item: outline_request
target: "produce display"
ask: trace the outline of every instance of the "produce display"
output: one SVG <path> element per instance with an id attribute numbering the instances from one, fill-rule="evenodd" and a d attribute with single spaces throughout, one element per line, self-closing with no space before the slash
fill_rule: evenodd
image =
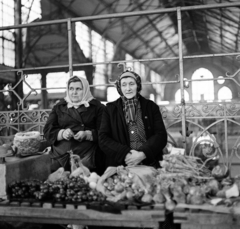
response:
<path id="1" fill-rule="evenodd" d="M 105 200 L 105 197 L 99 192 L 90 188 L 87 182 L 83 178 L 79 177 L 77 178 L 73 177 L 68 179 L 60 179 L 56 181 L 52 182 L 44 182 L 37 180 L 25 180 L 17 182 L 10 183 L 8 192 L 10 199 L 29 199 L 41 201 L 47 200 L 45 201 L 62 202 L 90 202 L 94 201 L 101 202 Z"/>
<path id="2" fill-rule="evenodd" d="M 100 177 L 94 172 L 90 173 L 90 171 L 82 164 L 79 156 L 75 155 L 70 151 L 71 172 L 69 171 L 65 171 L 63 167 L 61 167 L 50 175 L 46 181 L 33 180 L 29 180 L 17 181 L 10 184 L 8 188 L 8 194 L 10 199 L 28 199 L 41 201 L 64 202 L 64 203 L 69 202 L 100 202 L 104 201 L 106 198 L 101 192 L 96 191 L 96 186 L 97 182 Z"/>
<path id="3" fill-rule="evenodd" d="M 155 169 L 149 166 L 140 165 L 132 167 L 109 167 L 100 178 L 96 173 L 92 173 L 81 163 L 81 159 L 70 151 L 71 172 L 60 168 L 49 176 L 46 181 L 31 180 L 17 181 L 9 185 L 8 192 L 10 199 L 21 198 L 26 199 L 32 199 L 40 201 L 67 202 L 71 202 L 75 203 L 82 202 L 104 202 L 106 201 L 114 203 L 123 201 L 132 204 L 146 204 L 150 205 L 157 204 L 164 204 L 167 210 L 173 211 L 177 204 L 202 205 L 206 203 L 214 205 L 219 205 L 230 206 L 237 205 L 240 200 L 239 196 L 240 184 L 240 176 L 232 178 L 230 178 L 228 168 L 224 165 L 217 165 L 211 170 L 208 169 L 200 158 L 191 156 L 167 154 L 163 156 L 163 160 L 160 162 L 161 168 Z"/>
<path id="4" fill-rule="evenodd" d="M 154 187 L 156 179 L 157 172 L 158 171 L 151 167 L 138 165 L 140 166 L 125 168 L 123 166 L 117 167 L 110 167 L 100 179 L 97 185 L 97 189 L 104 194 L 107 198 L 107 200 L 115 202 L 122 200 L 127 200 L 130 202 L 136 201 L 146 203 L 153 203 L 151 194 L 154 192 Z"/>
<path id="5" fill-rule="evenodd" d="M 188 156 L 176 155 L 164 155 L 164 160 L 160 162 L 162 167 L 159 171 L 157 178 L 160 189 L 160 193 L 172 200 L 176 203 L 184 203 L 188 204 L 201 205 L 205 203 L 209 203 L 215 205 L 220 204 L 228 205 L 236 203 L 240 200 L 235 197 L 239 197 L 239 178 L 232 178 L 228 177 L 228 168 L 224 165 L 218 165 L 214 167 L 212 171 L 208 170 L 204 165 L 200 158 Z M 168 210 L 168 201 L 166 201 L 166 207 Z M 170 205 L 169 209 L 172 209 L 172 205 Z"/>

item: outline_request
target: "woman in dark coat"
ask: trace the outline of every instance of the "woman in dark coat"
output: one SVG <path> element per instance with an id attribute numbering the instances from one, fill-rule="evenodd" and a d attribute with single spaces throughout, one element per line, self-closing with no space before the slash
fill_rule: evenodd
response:
<path id="1" fill-rule="evenodd" d="M 69 159 L 69 155 L 68 151 L 72 150 L 74 154 L 79 155 L 82 160 L 82 163 L 92 171 L 95 171 L 99 173 L 103 173 L 96 170 L 96 163 L 101 166 L 103 166 L 104 161 L 100 161 L 103 156 L 98 146 L 98 131 L 100 127 L 102 113 L 104 106 L 98 100 L 94 99 L 90 91 L 89 85 L 87 80 L 81 77 L 73 76 L 67 81 L 67 95 L 63 101 L 61 101 L 53 107 L 43 131 L 45 137 L 52 147 L 51 157 L 56 168 L 63 167 L 67 170 L 70 170 Z"/>
<path id="2" fill-rule="evenodd" d="M 141 79 L 139 75 L 134 72 L 127 70 L 120 75 L 116 85 L 119 93 L 121 97 L 115 101 L 107 104 L 103 112 L 101 126 L 99 133 L 99 141 L 100 147 L 106 156 L 106 167 L 110 166 L 129 165 L 135 165 L 140 164 L 152 166 L 156 168 L 159 168 L 159 162 L 162 158 L 162 149 L 166 146 L 167 140 L 167 134 L 159 108 L 154 102 L 145 98 L 138 93 L 141 91 Z"/>

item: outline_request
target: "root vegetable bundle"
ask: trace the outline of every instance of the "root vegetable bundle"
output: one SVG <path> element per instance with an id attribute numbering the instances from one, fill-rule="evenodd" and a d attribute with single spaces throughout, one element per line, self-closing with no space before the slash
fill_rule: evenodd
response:
<path id="1" fill-rule="evenodd" d="M 211 172 L 204 165 L 201 160 L 197 157 L 182 155 L 173 155 L 169 154 L 171 155 L 164 155 L 163 158 L 165 160 L 161 161 L 160 162 L 161 167 L 163 168 L 159 171 L 166 174 L 166 176 L 170 176 L 171 173 L 173 177 L 179 174 L 182 176 L 190 177 L 194 177 L 200 179 L 207 179 L 211 177 Z"/>

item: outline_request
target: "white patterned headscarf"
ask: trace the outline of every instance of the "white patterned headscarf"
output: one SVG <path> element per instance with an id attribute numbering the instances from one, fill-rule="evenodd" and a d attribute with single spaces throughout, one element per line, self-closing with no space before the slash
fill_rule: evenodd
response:
<path id="1" fill-rule="evenodd" d="M 94 98 L 91 93 L 90 90 L 89 84 L 87 80 L 81 77 L 77 76 L 72 76 L 67 82 L 67 94 L 65 98 L 64 98 L 67 103 L 67 107 L 69 108 L 73 107 L 77 109 L 80 105 L 84 105 L 85 107 L 89 107 L 89 102 Z M 82 83 L 83 89 L 83 95 L 81 101 L 77 103 L 73 103 L 70 98 L 69 95 L 69 86 L 71 82 L 76 82 L 79 81 Z"/>

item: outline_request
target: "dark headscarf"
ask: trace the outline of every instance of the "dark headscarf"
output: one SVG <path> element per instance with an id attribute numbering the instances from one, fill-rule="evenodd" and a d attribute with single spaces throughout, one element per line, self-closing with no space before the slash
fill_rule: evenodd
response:
<path id="1" fill-rule="evenodd" d="M 136 73 L 132 71 L 126 70 L 119 76 L 119 78 L 116 83 L 117 90 L 118 92 L 121 96 L 123 103 L 123 108 L 125 116 L 126 122 L 131 124 L 132 123 L 136 123 L 136 111 L 138 103 L 138 95 L 142 88 L 140 76 Z M 121 81 L 123 78 L 127 78 L 129 77 L 133 78 L 136 82 L 137 86 L 137 92 L 136 96 L 131 99 L 127 99 L 123 94 L 121 88 Z"/>
<path id="2" fill-rule="evenodd" d="M 122 95 L 123 97 L 123 94 L 121 90 L 121 79 L 129 77 L 133 78 L 136 81 L 137 85 L 137 92 L 138 94 L 141 90 L 142 89 L 141 80 L 140 76 L 136 73 L 132 71 L 127 70 L 123 72 L 122 72 L 117 81 L 116 82 L 116 86 L 117 90 L 121 97 Z"/>

